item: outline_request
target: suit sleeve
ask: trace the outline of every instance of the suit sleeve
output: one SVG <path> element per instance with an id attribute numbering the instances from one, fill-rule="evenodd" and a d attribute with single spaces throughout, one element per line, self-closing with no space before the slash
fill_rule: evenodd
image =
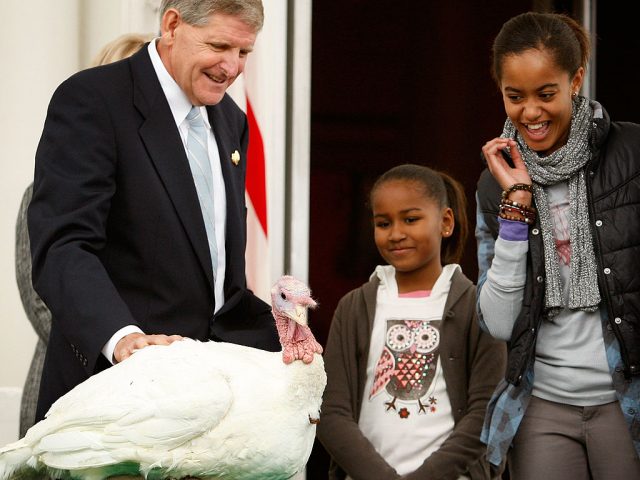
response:
<path id="1" fill-rule="evenodd" d="M 84 367 L 88 374 L 92 374 L 101 349 L 114 332 L 127 324 L 137 324 L 112 282 L 100 258 L 106 242 L 107 221 L 112 198 L 116 189 L 117 159 L 113 125 L 105 101 L 81 74 L 70 78 L 57 89 L 50 103 L 41 140 L 37 148 L 33 198 L 27 214 L 33 261 L 33 282 L 36 290 L 50 309 L 56 324 L 70 344 L 81 352 L 87 360 Z"/>
<path id="2" fill-rule="evenodd" d="M 317 430 L 318 437 L 335 462 L 354 480 L 389 480 L 399 477 L 396 471 L 383 459 L 360 429 L 353 406 L 357 400 L 352 398 L 357 382 L 356 336 L 353 332 L 357 317 L 348 313 L 350 309 L 345 307 L 353 297 L 342 299 L 336 310 L 331 325 L 324 356 L 325 367 L 327 375 L 327 385 L 323 398 L 321 421 Z"/>

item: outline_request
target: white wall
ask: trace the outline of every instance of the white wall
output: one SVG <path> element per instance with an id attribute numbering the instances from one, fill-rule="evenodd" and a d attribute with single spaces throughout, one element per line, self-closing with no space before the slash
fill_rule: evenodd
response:
<path id="1" fill-rule="evenodd" d="M 51 95 L 59 83 L 78 70 L 86 66 L 104 44 L 123 33 L 134 31 L 144 33 L 157 31 L 156 7 L 160 0 L 31 0 L 3 0 L 4 27 L 0 30 L 0 44 L 2 48 L 2 74 L 0 78 L 0 163 L 3 174 L 0 178 L 0 294 L 0 318 L 3 335 L 0 345 L 0 389 L 23 386 L 36 342 L 36 336 L 23 310 L 16 285 L 14 264 L 15 222 L 23 192 L 33 178 L 34 157 Z"/>
<path id="2" fill-rule="evenodd" d="M 22 309 L 15 280 L 14 258 L 15 222 L 22 194 L 33 177 L 34 153 L 40 136 L 48 102 L 56 86 L 78 68 L 78 37 L 76 27 L 79 15 L 79 0 L 66 0 L 25 2 L 21 0 L 5 0 L 3 4 L 5 19 L 4 26 L 0 31 L 0 43 L 3 47 L 2 72 L 0 76 L 0 136 L 2 171 L 0 178 L 0 294 L 0 314 L 4 334 L 0 350 L 0 386 L 22 386 L 35 345 L 36 337 Z"/>

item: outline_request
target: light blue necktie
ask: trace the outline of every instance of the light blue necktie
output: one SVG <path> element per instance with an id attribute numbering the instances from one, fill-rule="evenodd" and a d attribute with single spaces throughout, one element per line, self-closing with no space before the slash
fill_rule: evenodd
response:
<path id="1" fill-rule="evenodd" d="M 195 184 L 204 221 L 211 256 L 214 280 L 217 272 L 217 250 L 215 232 L 215 224 L 212 170 L 208 154 L 207 143 L 208 133 L 199 107 L 193 106 L 186 118 L 189 125 L 187 140 L 187 154 L 191 171 Z"/>

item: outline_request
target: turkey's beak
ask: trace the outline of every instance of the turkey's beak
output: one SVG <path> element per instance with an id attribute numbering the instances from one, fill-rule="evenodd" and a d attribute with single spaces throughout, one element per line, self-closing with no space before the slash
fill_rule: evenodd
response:
<path id="1" fill-rule="evenodd" d="M 303 305 L 297 305 L 293 311 L 290 310 L 285 312 L 286 316 L 290 318 L 297 323 L 304 326 L 308 325 L 307 314 L 307 307 Z"/>

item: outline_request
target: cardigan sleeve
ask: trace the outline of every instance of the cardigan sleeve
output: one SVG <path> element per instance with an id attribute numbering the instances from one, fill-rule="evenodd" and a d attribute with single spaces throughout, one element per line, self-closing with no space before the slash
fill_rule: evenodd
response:
<path id="1" fill-rule="evenodd" d="M 400 477 L 397 473 L 380 455 L 359 428 L 356 411 L 358 399 L 354 398 L 358 389 L 358 364 L 356 340 L 357 322 L 366 322 L 361 309 L 359 316 L 353 307 L 355 296 L 353 292 L 340 301 L 333 318 L 324 355 L 327 383 L 323 398 L 321 421 L 317 430 L 317 436 L 335 462 L 354 480 L 391 480 Z"/>
<path id="2" fill-rule="evenodd" d="M 48 341 L 51 328 L 51 314 L 49 310 L 42 300 L 35 291 L 32 285 L 32 280 L 31 257 L 29 236 L 27 226 L 27 209 L 32 197 L 32 192 L 33 186 L 31 183 L 24 192 L 16 223 L 16 242 L 15 259 L 16 279 L 18 288 L 24 309 L 28 319 L 31 323 L 40 340 L 46 345 Z"/>

